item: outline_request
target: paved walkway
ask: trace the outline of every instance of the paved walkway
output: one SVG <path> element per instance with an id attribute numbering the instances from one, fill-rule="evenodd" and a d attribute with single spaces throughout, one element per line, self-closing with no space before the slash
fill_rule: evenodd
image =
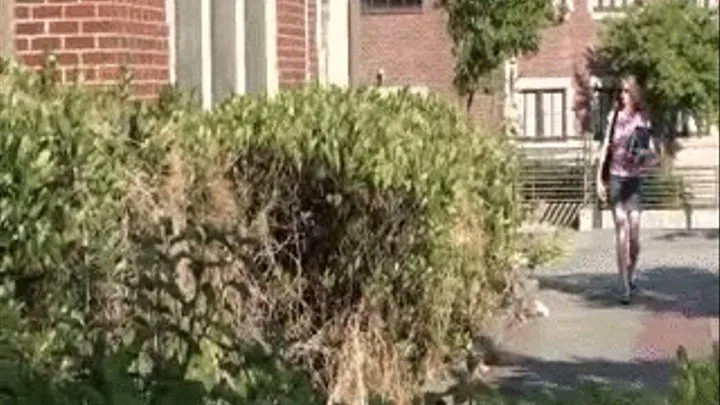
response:
<path id="1" fill-rule="evenodd" d="M 718 234 L 716 230 L 687 233 L 674 231 L 644 231 L 642 238 L 642 252 L 639 266 L 641 291 L 630 306 L 619 305 L 616 296 L 617 275 L 615 271 L 612 233 L 608 231 L 595 231 L 578 235 L 575 255 L 563 264 L 536 272 L 541 287 L 540 300 L 550 308 L 550 316 L 532 321 L 506 337 L 502 348 L 511 364 L 495 368 L 491 373 L 492 379 L 507 390 L 524 392 L 533 388 L 563 388 L 590 380 L 611 383 L 640 385 L 659 390 L 667 388 L 676 349 L 682 343 L 692 355 L 700 356 L 712 351 L 712 342 L 718 340 L 719 287 L 718 268 Z"/>

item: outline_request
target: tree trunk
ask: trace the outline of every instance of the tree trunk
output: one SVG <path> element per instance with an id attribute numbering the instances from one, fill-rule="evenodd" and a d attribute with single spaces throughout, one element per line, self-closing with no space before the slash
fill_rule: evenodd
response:
<path id="1" fill-rule="evenodd" d="M 469 114 L 473 105 L 475 92 L 471 92 L 467 95 L 466 104 L 466 112 Z"/>

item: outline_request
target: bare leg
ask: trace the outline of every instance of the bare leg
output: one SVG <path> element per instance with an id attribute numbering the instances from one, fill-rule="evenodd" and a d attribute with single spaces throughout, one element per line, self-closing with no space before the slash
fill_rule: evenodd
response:
<path id="1" fill-rule="evenodd" d="M 640 234 L 640 212 L 637 210 L 631 210 L 628 215 L 629 241 L 629 252 L 628 273 L 628 277 L 631 283 L 635 284 L 636 268 L 640 251 L 639 232 Z"/>
<path id="2" fill-rule="evenodd" d="M 629 254 L 629 239 L 630 235 L 629 228 L 629 218 L 623 203 L 617 203 L 613 209 L 616 234 L 616 248 L 618 272 L 623 290 L 624 298 L 629 296 L 630 292 L 630 288 L 628 276 Z"/>

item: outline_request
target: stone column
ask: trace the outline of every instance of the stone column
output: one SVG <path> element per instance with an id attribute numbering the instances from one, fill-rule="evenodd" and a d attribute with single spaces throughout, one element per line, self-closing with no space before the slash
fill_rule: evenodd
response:
<path id="1" fill-rule="evenodd" d="M 0 57 L 7 57 L 14 54 L 14 36 L 13 27 L 14 5 L 14 0 L 0 0 Z"/>

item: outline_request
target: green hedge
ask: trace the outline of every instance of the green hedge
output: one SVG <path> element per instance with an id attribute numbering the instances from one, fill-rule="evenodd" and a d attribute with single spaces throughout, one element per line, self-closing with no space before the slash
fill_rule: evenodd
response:
<path id="1" fill-rule="evenodd" d="M 128 102 L 122 89 L 104 92 L 52 84 L 52 74 L 36 75 L 3 61 L 0 79 L 0 243 L 3 317 L 14 321 L 0 323 L 0 348 L 5 367 L 19 367 L 15 374 L 49 379 L 74 392 L 83 391 L 88 403 L 178 403 L 165 391 L 186 392 L 185 401 L 202 397 L 240 404 L 252 400 L 280 403 L 322 403 L 328 396 L 347 400 L 373 392 L 402 404 L 416 392 L 425 375 L 448 354 L 464 346 L 505 295 L 514 277 L 511 260 L 516 250 L 517 206 L 517 166 L 512 148 L 500 137 L 482 136 L 469 126 L 464 116 L 438 100 L 402 92 L 387 96 L 371 89 L 308 88 L 271 97 L 235 97 L 209 113 L 171 94 L 150 106 Z M 13 396 L 36 392 L 25 382 L 2 386 Z"/>

